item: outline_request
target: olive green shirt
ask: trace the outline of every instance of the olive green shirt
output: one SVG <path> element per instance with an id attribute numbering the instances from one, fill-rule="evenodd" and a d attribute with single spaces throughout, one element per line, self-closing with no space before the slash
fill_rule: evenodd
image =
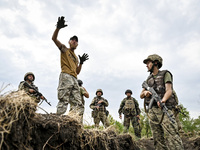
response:
<path id="1" fill-rule="evenodd" d="M 164 82 L 167 83 L 172 83 L 172 77 L 170 73 L 168 72 L 167 71 L 164 77 Z M 155 79 L 157 75 L 155 75 L 153 76 Z"/>

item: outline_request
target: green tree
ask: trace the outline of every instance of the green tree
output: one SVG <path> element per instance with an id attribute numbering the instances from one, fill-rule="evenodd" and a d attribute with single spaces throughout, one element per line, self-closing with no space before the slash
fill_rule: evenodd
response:
<path id="1" fill-rule="evenodd" d="M 124 132 L 124 128 L 123 123 L 121 123 L 118 121 L 114 120 L 112 116 L 110 115 L 109 114 L 108 119 L 110 123 L 110 125 L 114 125 L 115 128 L 118 133 L 118 134 L 122 134 Z M 134 130 L 132 126 L 130 126 L 129 131 L 129 135 L 130 133 L 133 137 L 135 135 L 134 132 Z"/>
<path id="2" fill-rule="evenodd" d="M 182 123 L 182 127 L 184 131 L 184 132 L 188 133 L 186 132 L 192 132 L 194 134 L 195 131 L 200 131 L 200 116 L 196 119 L 191 118 L 188 110 L 181 104 L 180 103 L 181 109 L 179 115 L 180 122 Z"/>
<path id="3" fill-rule="evenodd" d="M 144 136 L 148 137 L 152 136 L 151 130 L 149 122 L 149 120 L 146 113 L 145 113 L 144 109 L 141 109 L 140 120 L 141 130 L 142 128 L 141 135 Z"/>

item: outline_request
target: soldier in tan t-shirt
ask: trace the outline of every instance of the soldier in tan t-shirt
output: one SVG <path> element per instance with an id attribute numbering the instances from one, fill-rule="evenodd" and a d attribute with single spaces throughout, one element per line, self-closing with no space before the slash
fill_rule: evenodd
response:
<path id="1" fill-rule="evenodd" d="M 66 27 L 64 18 L 63 16 L 58 18 L 57 27 L 54 32 L 52 38 L 52 39 L 61 52 L 61 71 L 59 80 L 58 93 L 58 97 L 59 101 L 57 107 L 57 114 L 61 115 L 65 113 L 67 109 L 68 103 L 70 103 L 71 107 L 71 111 L 77 114 L 82 115 L 84 110 L 84 107 L 81 101 L 80 91 L 77 80 L 77 74 L 79 74 L 81 70 L 83 62 L 87 60 L 88 60 L 88 55 L 84 53 L 82 56 L 79 56 L 80 62 L 79 64 L 78 58 L 75 54 L 74 52 L 78 45 L 78 37 L 76 36 L 71 37 L 68 43 L 70 47 L 68 48 L 57 39 L 58 33 L 60 29 Z"/>

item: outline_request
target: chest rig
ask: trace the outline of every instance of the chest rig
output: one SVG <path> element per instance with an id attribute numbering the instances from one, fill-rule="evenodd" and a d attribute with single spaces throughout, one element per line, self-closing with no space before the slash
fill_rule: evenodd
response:
<path id="1" fill-rule="evenodd" d="M 125 104 L 122 111 L 124 115 L 136 115 L 136 109 L 135 102 L 133 97 L 129 98 L 131 99 L 126 99 Z"/>
<path id="2" fill-rule="evenodd" d="M 124 109 L 129 110 L 135 109 L 135 104 L 133 98 L 129 99 L 128 98 L 125 102 L 125 104 Z"/>
<path id="3" fill-rule="evenodd" d="M 151 74 L 147 79 L 147 83 L 149 87 L 153 87 L 157 94 L 158 94 L 162 99 L 166 91 L 164 79 L 165 75 L 167 72 L 170 73 L 170 74 L 172 78 L 172 74 L 169 71 L 165 70 L 161 71 L 160 70 L 156 76 L 154 76 Z M 176 105 L 175 96 L 173 92 L 171 96 L 166 102 L 166 106 L 170 109 L 174 106 Z M 151 98 L 150 96 L 149 98 L 145 98 L 146 104 L 147 105 L 148 105 Z M 154 102 L 153 106 L 157 106 L 157 104 L 158 103 Z"/>

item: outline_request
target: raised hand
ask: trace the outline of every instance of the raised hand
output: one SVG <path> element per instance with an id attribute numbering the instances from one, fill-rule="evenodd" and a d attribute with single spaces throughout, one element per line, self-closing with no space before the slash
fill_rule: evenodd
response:
<path id="1" fill-rule="evenodd" d="M 83 64 L 83 62 L 89 59 L 89 55 L 84 53 L 82 56 L 78 55 L 80 60 L 80 64 Z"/>
<path id="2" fill-rule="evenodd" d="M 66 17 L 62 16 L 60 17 L 58 17 L 57 28 L 60 29 L 66 27 L 68 25 L 65 25 L 65 21 L 64 18 Z"/>

